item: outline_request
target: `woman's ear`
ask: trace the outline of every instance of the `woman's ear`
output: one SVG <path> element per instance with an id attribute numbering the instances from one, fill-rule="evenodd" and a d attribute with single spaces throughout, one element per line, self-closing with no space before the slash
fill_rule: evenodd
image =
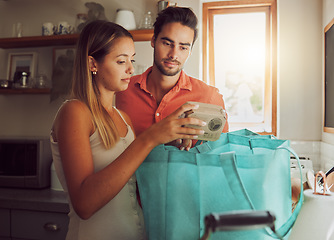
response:
<path id="1" fill-rule="evenodd" d="M 92 56 L 88 56 L 89 60 L 88 58 L 89 62 L 89 70 L 92 72 L 97 72 L 97 66 L 96 61 Z"/>

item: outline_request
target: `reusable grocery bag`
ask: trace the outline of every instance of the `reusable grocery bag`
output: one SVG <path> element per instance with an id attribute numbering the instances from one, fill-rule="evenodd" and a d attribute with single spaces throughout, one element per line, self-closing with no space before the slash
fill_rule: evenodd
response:
<path id="1" fill-rule="evenodd" d="M 290 153 L 294 154 L 299 161 L 299 158 L 289 146 L 289 141 L 276 139 L 271 136 L 262 136 L 245 129 L 234 132 L 222 133 L 219 140 L 212 142 L 205 142 L 187 151 L 182 151 L 173 146 L 161 145 L 154 148 L 136 172 L 137 179 L 144 215 L 146 230 L 149 240 L 192 240 L 199 239 L 204 231 L 204 217 L 213 212 L 220 212 L 251 209 L 272 211 L 276 216 L 276 223 L 278 235 L 287 236 L 296 218 L 302 203 L 302 196 L 293 214 L 291 209 Z M 245 231 L 234 231 L 215 233 L 210 239 L 249 240 L 273 239 L 277 236 L 269 230 L 249 230 Z"/>

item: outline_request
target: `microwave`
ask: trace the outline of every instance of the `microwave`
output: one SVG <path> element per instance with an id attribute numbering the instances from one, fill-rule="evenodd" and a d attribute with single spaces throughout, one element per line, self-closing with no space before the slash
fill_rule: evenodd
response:
<path id="1" fill-rule="evenodd" d="M 45 188 L 50 186 L 50 168 L 52 160 L 52 156 L 50 142 L 49 138 L 34 138 L 16 139 L 18 138 L 4 139 L 0 139 L 0 187 L 27 188 Z"/>

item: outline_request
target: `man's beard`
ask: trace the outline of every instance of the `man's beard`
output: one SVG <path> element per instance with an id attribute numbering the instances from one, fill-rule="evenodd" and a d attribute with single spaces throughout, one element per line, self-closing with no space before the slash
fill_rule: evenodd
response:
<path id="1" fill-rule="evenodd" d="M 164 75 L 169 76 L 174 76 L 178 74 L 182 69 L 182 67 L 180 67 L 175 70 L 173 70 L 165 69 L 161 63 L 156 60 L 154 60 L 155 64 L 160 72 Z M 177 61 L 172 61 L 178 64 L 179 67 L 180 65 L 181 64 Z M 161 60 L 164 61 L 165 61 L 165 59 Z M 171 61 L 170 59 L 169 61 Z"/>

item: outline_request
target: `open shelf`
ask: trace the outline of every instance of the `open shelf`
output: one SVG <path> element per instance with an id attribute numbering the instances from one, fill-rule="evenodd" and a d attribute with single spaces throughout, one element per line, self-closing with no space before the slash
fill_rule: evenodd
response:
<path id="1" fill-rule="evenodd" d="M 0 88 L 0 94 L 48 94 L 52 91 L 48 88 L 14 88 L 12 89 Z"/>
<path id="2" fill-rule="evenodd" d="M 24 37 L 16 38 L 18 37 L 12 38 L 0 38 L 0 48 L 4 49 L 19 48 L 33 48 L 51 46 L 64 46 L 75 45 L 78 39 L 79 34 L 68 34 L 66 35 L 39 36 L 32 36 Z M 52 91 L 49 89 L 41 89 L 25 88 L 27 89 L 13 88 L 9 89 L 5 88 L 0 88 L 0 94 L 48 94 Z M 153 35 L 153 29 L 146 29 L 144 30 L 134 30 L 130 31 L 135 41 L 150 41 Z"/>
<path id="3" fill-rule="evenodd" d="M 20 48 L 37 47 L 54 46 L 75 45 L 80 34 L 66 34 L 68 35 L 63 35 L 41 36 L 33 36 L 16 38 L 0 38 L 0 48 L 6 49 L 13 48 Z M 150 41 L 153 35 L 153 29 L 146 29 L 144 30 L 134 30 L 130 31 L 135 41 Z"/>

